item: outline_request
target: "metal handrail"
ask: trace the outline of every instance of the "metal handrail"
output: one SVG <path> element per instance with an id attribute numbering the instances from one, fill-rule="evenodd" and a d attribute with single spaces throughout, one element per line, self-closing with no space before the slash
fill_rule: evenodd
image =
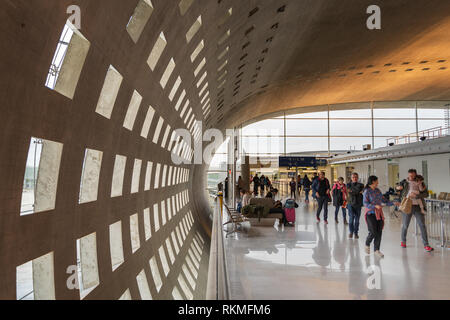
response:
<path id="1" fill-rule="evenodd" d="M 417 132 L 404 135 L 387 139 L 387 144 L 388 146 L 391 142 L 397 145 L 400 144 L 408 144 L 412 142 L 416 142 L 422 137 L 424 137 L 428 139 L 434 139 L 438 138 L 443 137 L 449 134 L 450 130 L 450 128 L 449 127 L 445 127 L 439 126 L 441 127 L 436 127 L 424 130 Z"/>
<path id="2" fill-rule="evenodd" d="M 439 239 L 441 247 L 446 247 L 447 243 L 450 243 L 450 201 L 446 200 L 429 199 L 425 199 L 427 206 L 428 211 L 426 217 L 430 237 L 433 238 Z"/>
<path id="3" fill-rule="evenodd" d="M 224 238 L 222 224 L 222 217 L 219 198 L 215 196 L 215 208 L 213 216 L 213 225 L 211 239 L 211 244 L 209 265 L 208 272 L 208 280 L 206 296 L 206 300 L 229 300 L 229 288 L 227 271 L 226 260 L 226 255 L 224 243 Z"/>

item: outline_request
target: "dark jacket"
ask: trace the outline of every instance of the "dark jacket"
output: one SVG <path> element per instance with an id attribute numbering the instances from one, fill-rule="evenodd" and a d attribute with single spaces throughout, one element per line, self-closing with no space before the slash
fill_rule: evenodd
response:
<path id="1" fill-rule="evenodd" d="M 403 188 L 400 193 L 400 201 L 401 201 L 408 195 L 409 191 L 409 183 L 407 179 L 405 179 L 400 182 L 400 186 L 404 187 Z M 425 190 L 418 195 L 417 198 L 421 200 L 426 211 L 426 206 L 425 199 L 429 197 L 429 195 L 427 187 L 426 186 Z"/>
<path id="2" fill-rule="evenodd" d="M 318 177 L 313 183 L 312 185 L 312 189 L 314 193 L 320 192 L 319 193 L 319 195 L 322 197 L 327 195 L 326 191 L 329 190 L 330 190 L 330 184 L 328 179 L 326 177 L 324 180 L 320 180 Z"/>
<path id="3" fill-rule="evenodd" d="M 342 206 L 344 203 L 345 198 L 346 200 L 346 196 L 344 193 L 346 192 L 346 188 L 344 184 L 341 189 L 340 187 L 339 189 L 338 184 L 334 184 L 332 190 L 333 199 L 332 197 L 333 206 L 338 207 Z"/>
<path id="4" fill-rule="evenodd" d="M 360 192 L 364 191 L 364 185 L 361 183 L 357 182 L 355 183 L 351 182 L 347 184 L 348 200 L 348 204 L 354 207 L 362 207 L 363 205 L 363 194 Z"/>
<path id="5" fill-rule="evenodd" d="M 312 182 L 311 184 L 311 182 L 308 178 L 304 178 L 302 182 L 303 182 L 303 186 L 305 190 L 310 190 Z"/>

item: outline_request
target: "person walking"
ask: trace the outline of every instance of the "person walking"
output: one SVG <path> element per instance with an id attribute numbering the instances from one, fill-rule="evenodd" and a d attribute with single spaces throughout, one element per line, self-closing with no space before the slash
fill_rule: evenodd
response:
<path id="1" fill-rule="evenodd" d="M 312 182 L 311 180 L 312 184 L 316 183 L 314 182 L 319 179 L 318 175 L 315 171 L 313 174 Z M 316 194 L 313 190 L 312 195 L 312 196 L 314 200 L 318 200 L 316 196 Z"/>
<path id="2" fill-rule="evenodd" d="M 229 193 L 229 179 L 227 176 L 224 183 L 224 186 L 225 198 L 228 199 Z"/>
<path id="3" fill-rule="evenodd" d="M 299 197 L 299 198 L 301 197 L 302 187 L 302 180 L 301 175 L 298 175 L 297 178 L 297 189 Z"/>
<path id="4" fill-rule="evenodd" d="M 411 199 L 412 205 L 410 214 L 402 213 L 401 247 L 406 249 L 407 233 L 412 217 L 414 216 L 419 226 L 425 251 L 430 252 L 435 251 L 429 244 L 427 230 L 425 222 L 425 215 L 421 211 L 420 202 L 425 209 L 425 200 L 423 200 L 429 196 L 428 190 L 424 184 L 417 179 L 417 169 L 410 169 L 408 172 L 408 178 L 403 180 L 397 188 L 401 193 L 400 197 L 401 201 L 407 198 Z"/>
<path id="5" fill-rule="evenodd" d="M 359 227 L 360 223 L 361 209 L 363 205 L 363 199 L 364 185 L 359 182 L 359 177 L 358 173 L 353 173 L 351 178 L 351 182 L 347 184 L 348 202 L 347 206 L 349 217 L 349 238 L 359 239 Z"/>
<path id="6" fill-rule="evenodd" d="M 290 188 L 290 197 L 293 199 L 295 199 L 296 193 L 296 183 L 294 178 L 292 178 L 289 184 Z"/>
<path id="7" fill-rule="evenodd" d="M 263 174 L 260 178 L 260 183 L 261 197 L 264 197 L 265 191 L 265 189 L 266 179 L 264 175 Z"/>
<path id="8" fill-rule="evenodd" d="M 338 217 L 339 211 L 341 208 L 343 214 L 344 224 L 347 225 L 348 223 L 346 217 L 346 213 L 347 189 L 343 177 L 339 177 L 336 183 L 333 185 L 332 190 L 333 200 L 333 204 L 335 207 L 335 223 L 339 223 Z"/>
<path id="9" fill-rule="evenodd" d="M 325 177 L 325 173 L 321 171 L 318 178 L 314 181 L 312 185 L 313 193 L 315 195 L 318 202 L 318 207 L 316 215 L 318 224 L 320 221 L 320 215 L 323 208 L 324 211 L 324 223 L 328 225 L 328 205 L 330 194 L 330 185 L 329 180 Z"/>
<path id="10" fill-rule="evenodd" d="M 260 183 L 260 177 L 259 179 L 258 174 L 255 174 L 255 175 L 252 180 L 253 184 L 254 196 L 257 197 L 258 195 L 258 191 Z"/>
<path id="11" fill-rule="evenodd" d="M 379 181 L 377 176 L 370 176 L 363 195 L 363 203 L 365 207 L 365 217 L 368 227 L 369 234 L 366 240 L 366 246 L 365 250 L 367 254 L 370 254 L 370 247 L 372 242 L 374 241 L 374 254 L 383 259 L 384 255 L 380 250 L 385 217 L 384 216 L 382 204 L 385 204 L 391 206 L 395 205 L 384 198 L 381 192 L 378 188 Z"/>
<path id="12" fill-rule="evenodd" d="M 244 180 L 243 180 L 241 176 L 239 176 L 238 179 L 237 184 L 239 191 L 239 192 L 245 188 Z"/>
<path id="13" fill-rule="evenodd" d="M 311 188 L 312 183 L 306 174 L 305 175 L 302 181 L 303 185 L 303 189 L 305 193 L 305 203 L 309 203 L 309 195 Z"/>

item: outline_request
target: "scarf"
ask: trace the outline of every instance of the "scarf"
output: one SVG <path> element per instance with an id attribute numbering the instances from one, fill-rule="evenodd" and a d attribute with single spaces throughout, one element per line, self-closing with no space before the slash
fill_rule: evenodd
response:
<path id="1" fill-rule="evenodd" d="M 385 222 L 385 218 L 384 214 L 383 209 L 379 209 L 375 208 L 375 212 L 376 220 L 378 221 L 382 221 L 383 223 L 383 230 L 384 228 Z M 366 207 L 365 214 L 365 218 L 367 224 L 367 217 L 369 211 L 371 211 L 367 208 Z"/>

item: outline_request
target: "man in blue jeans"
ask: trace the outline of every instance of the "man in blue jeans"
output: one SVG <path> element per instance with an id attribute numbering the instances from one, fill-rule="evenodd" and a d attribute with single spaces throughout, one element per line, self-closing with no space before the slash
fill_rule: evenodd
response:
<path id="1" fill-rule="evenodd" d="M 361 183 L 359 183 L 359 177 L 358 173 L 353 173 L 351 178 L 351 182 L 347 184 L 348 200 L 347 207 L 349 214 L 349 238 L 352 239 L 352 238 L 359 239 L 359 228 L 361 212 L 361 209 L 363 205 L 363 199 L 364 185 Z"/>
<path id="2" fill-rule="evenodd" d="M 320 223 L 320 215 L 323 207 L 324 213 L 324 223 L 328 225 L 328 204 L 330 197 L 330 185 L 329 180 L 325 177 L 325 173 L 321 172 L 318 177 L 314 182 L 312 186 L 313 192 L 317 199 L 318 203 L 317 218 L 317 222 Z"/>

